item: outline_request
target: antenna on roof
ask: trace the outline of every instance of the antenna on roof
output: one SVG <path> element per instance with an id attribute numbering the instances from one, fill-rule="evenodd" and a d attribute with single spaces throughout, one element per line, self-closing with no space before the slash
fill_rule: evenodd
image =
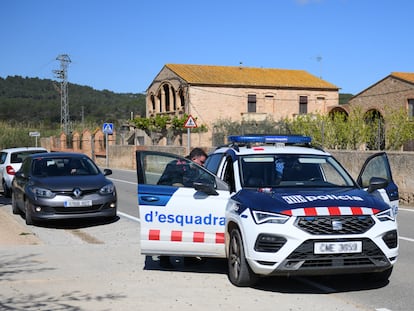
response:
<path id="1" fill-rule="evenodd" d="M 320 71 L 320 79 L 322 79 L 322 57 L 323 56 L 320 55 L 316 56 L 317 63 L 318 61 L 320 66 L 320 69 L 319 67 Z"/>

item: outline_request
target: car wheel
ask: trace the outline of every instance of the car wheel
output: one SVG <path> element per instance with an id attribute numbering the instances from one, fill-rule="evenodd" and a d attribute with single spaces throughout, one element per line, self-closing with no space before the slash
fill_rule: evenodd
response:
<path id="1" fill-rule="evenodd" d="M 230 242 L 228 248 L 228 271 L 230 282 L 234 285 L 240 287 L 253 286 L 257 281 L 257 275 L 253 273 L 246 260 L 245 255 L 243 243 L 239 229 L 232 229 L 230 236 Z"/>
<path id="2" fill-rule="evenodd" d="M 14 192 L 12 194 L 12 213 L 15 214 L 20 214 L 20 209 L 18 208 Z"/>
<path id="3" fill-rule="evenodd" d="M 7 185 L 7 184 L 3 179 L 2 188 L 3 186 L 4 195 L 5 197 L 10 198 L 11 196 L 11 190 Z"/>
<path id="4" fill-rule="evenodd" d="M 30 203 L 27 199 L 24 204 L 25 210 L 25 219 L 26 225 L 33 225 L 34 223 L 32 217 L 32 211 Z"/>
<path id="5" fill-rule="evenodd" d="M 387 282 L 391 275 L 393 270 L 393 267 L 391 267 L 386 270 L 381 272 L 377 272 L 369 273 L 367 277 L 368 280 L 371 281 L 375 282 L 379 282 L 384 283 L 382 282 Z"/>

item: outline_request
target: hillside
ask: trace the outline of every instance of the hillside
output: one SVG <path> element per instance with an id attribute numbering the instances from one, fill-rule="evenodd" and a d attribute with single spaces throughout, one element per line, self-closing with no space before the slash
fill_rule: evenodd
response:
<path id="1" fill-rule="evenodd" d="M 15 123 L 15 122 L 24 124 L 36 122 L 41 122 L 46 125 L 60 124 L 61 116 L 61 102 L 59 90 L 59 82 L 47 79 L 31 78 L 25 78 L 18 76 L 9 76 L 6 78 L 0 78 L 0 121 Z M 120 94 L 108 90 L 98 91 L 90 87 L 68 83 L 68 97 L 70 121 L 77 123 L 83 122 L 100 124 L 104 122 L 114 122 L 118 123 L 131 118 L 131 112 L 135 116 L 140 115 L 145 116 L 145 95 L 132 93 Z"/>

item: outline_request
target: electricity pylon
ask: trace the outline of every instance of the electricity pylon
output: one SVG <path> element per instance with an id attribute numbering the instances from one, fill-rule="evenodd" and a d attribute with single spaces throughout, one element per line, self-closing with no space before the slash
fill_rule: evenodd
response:
<path id="1" fill-rule="evenodd" d="M 53 71 L 58 79 L 60 79 L 60 84 L 61 106 L 61 127 L 65 134 L 69 134 L 70 130 L 69 121 L 70 123 L 69 114 L 69 110 L 68 89 L 67 68 L 69 63 L 71 62 L 70 57 L 66 54 L 62 54 L 57 56 L 56 60 L 60 60 L 60 69 Z"/>

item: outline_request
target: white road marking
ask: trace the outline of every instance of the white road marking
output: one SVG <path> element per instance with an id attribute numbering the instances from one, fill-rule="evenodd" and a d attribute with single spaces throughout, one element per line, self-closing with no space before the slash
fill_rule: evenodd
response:
<path id="1" fill-rule="evenodd" d="M 414 242 L 414 239 L 405 237 L 399 236 L 399 239 L 411 242 Z"/>
<path id="2" fill-rule="evenodd" d="M 398 210 L 401 210 L 410 212 L 414 212 L 414 209 L 400 208 L 399 206 Z"/>
<path id="3" fill-rule="evenodd" d="M 122 212 L 120 212 L 118 210 L 117 215 L 120 215 L 121 216 L 137 222 L 140 223 L 140 219 L 138 218 Z"/>
<path id="4" fill-rule="evenodd" d="M 126 183 L 134 185 L 138 185 L 137 184 L 136 182 L 132 182 L 118 179 L 113 178 L 109 178 L 114 181 Z"/>

